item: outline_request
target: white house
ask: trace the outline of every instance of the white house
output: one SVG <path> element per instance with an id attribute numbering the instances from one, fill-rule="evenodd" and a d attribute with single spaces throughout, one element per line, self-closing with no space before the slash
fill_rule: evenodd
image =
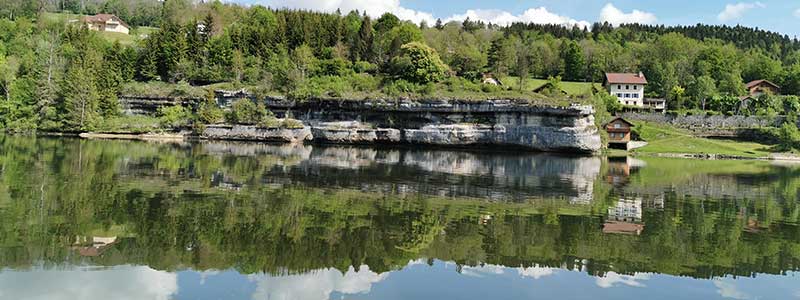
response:
<path id="1" fill-rule="evenodd" d="M 638 74 L 634 73 L 606 73 L 605 86 L 609 93 L 617 97 L 620 103 L 626 106 L 641 107 L 645 107 L 644 89 L 647 84 L 647 81 L 643 73 L 639 72 Z"/>
<path id="2" fill-rule="evenodd" d="M 109 14 L 98 14 L 93 16 L 87 16 L 81 19 L 86 24 L 90 30 L 99 31 L 117 32 L 118 33 L 129 34 L 130 26 L 117 16 Z"/>

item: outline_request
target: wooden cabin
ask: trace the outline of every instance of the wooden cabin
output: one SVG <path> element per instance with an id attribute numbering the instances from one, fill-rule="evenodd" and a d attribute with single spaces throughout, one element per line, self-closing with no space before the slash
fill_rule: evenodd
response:
<path id="1" fill-rule="evenodd" d="M 754 97 L 758 97 L 764 94 L 780 95 L 780 86 L 767 80 L 755 80 L 750 82 L 746 84 L 746 87 L 750 96 Z"/>
<path id="2" fill-rule="evenodd" d="M 627 150 L 627 146 L 631 139 L 631 130 L 634 125 L 630 122 L 620 117 L 618 117 L 606 124 L 605 128 L 608 133 L 609 137 L 609 147 L 614 148 L 619 148 Z"/>

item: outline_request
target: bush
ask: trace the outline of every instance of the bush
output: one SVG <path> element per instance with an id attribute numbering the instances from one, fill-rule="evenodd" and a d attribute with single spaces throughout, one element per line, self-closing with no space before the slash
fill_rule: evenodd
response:
<path id="1" fill-rule="evenodd" d="M 283 128 L 292 129 L 301 129 L 305 127 L 303 123 L 301 121 L 294 119 L 290 119 L 288 118 L 283 121 L 282 126 Z"/>
<path id="2" fill-rule="evenodd" d="M 392 60 L 392 71 L 396 77 L 415 83 L 425 84 L 433 82 L 438 82 L 444 79 L 449 68 L 442 61 L 434 49 L 420 42 L 412 42 L 401 46 L 401 54 Z"/>
<path id="3" fill-rule="evenodd" d="M 378 66 L 375 64 L 370 63 L 365 61 L 357 61 L 353 66 L 354 71 L 358 73 L 365 73 L 374 74 L 378 72 Z"/>
<path id="4" fill-rule="evenodd" d="M 249 99 L 241 99 L 234 102 L 231 107 L 231 110 L 227 113 L 226 118 L 227 122 L 233 124 L 254 125 L 263 121 L 266 116 L 271 116 L 271 113 L 267 111 L 263 104 L 256 104 Z"/>
<path id="5" fill-rule="evenodd" d="M 205 124 L 215 124 L 224 121 L 224 114 L 223 109 L 219 108 L 215 100 L 214 101 L 213 93 L 210 93 L 208 97 L 200 104 L 197 114 L 199 122 Z"/>
<path id="6" fill-rule="evenodd" d="M 788 151 L 795 149 L 800 149 L 800 129 L 797 127 L 795 118 L 790 117 L 779 129 L 779 134 L 780 146 L 781 150 Z"/>
<path id="7" fill-rule="evenodd" d="M 184 126 L 188 124 L 191 118 L 191 114 L 188 109 L 179 105 L 175 105 L 177 106 L 162 107 L 158 109 L 159 122 L 160 122 L 161 126 L 166 127 L 176 128 Z"/>
<path id="8" fill-rule="evenodd" d="M 355 74 L 348 77 L 347 79 L 349 83 L 353 90 L 363 92 L 370 92 L 378 90 L 380 83 L 379 79 L 371 75 L 367 74 Z"/>

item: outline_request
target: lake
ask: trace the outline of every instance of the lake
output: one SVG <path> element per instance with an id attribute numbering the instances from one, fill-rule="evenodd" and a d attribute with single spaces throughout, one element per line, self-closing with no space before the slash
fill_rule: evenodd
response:
<path id="1" fill-rule="evenodd" d="M 785 299 L 800 298 L 800 167 L 763 161 L 711 161 L 639 157 L 616 158 L 405 148 L 275 145 L 225 142 L 161 143 L 0 136 L 0 299 Z"/>

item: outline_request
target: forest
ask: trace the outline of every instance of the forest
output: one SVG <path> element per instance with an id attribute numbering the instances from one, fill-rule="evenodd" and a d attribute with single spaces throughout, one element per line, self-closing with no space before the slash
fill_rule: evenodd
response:
<path id="1" fill-rule="evenodd" d="M 632 24 L 615 27 L 598 23 L 588 28 L 533 24 L 500 26 L 467 19 L 462 22 L 412 24 L 388 13 L 375 18 L 358 11 L 327 13 L 239 5 L 214 1 L 197 3 L 187 0 L 40 0 L 11 0 L 0 2 L 0 124 L 6 131 L 91 131 L 120 121 L 119 94 L 140 91 L 207 98 L 207 91 L 216 88 L 237 89 L 244 88 L 258 95 L 279 95 L 299 100 L 321 97 L 356 99 L 418 97 L 477 99 L 543 99 L 562 104 L 564 96 L 556 92 L 534 93 L 526 78 L 549 79 L 556 87 L 560 81 L 602 83 L 605 72 L 643 72 L 648 77 L 647 96 L 667 99 L 669 110 L 725 114 L 794 115 L 800 108 L 800 41 L 781 34 L 754 28 L 706 25 L 668 27 Z M 54 14 L 84 15 L 107 12 L 118 15 L 135 29 L 149 27 L 159 28 L 130 43 L 112 42 L 76 23 L 43 17 Z M 745 82 L 763 78 L 781 85 L 784 96 L 763 96 L 743 110 L 738 97 L 746 94 Z M 587 100 L 602 103 L 597 109 L 613 111 L 621 109 L 613 98 L 600 91 L 595 95 L 572 95 L 570 101 Z M 209 113 L 205 118 L 174 110 L 165 114 L 211 123 L 223 120 L 222 113 Z M 501 86 L 482 84 L 482 77 L 488 73 L 516 84 Z"/>

